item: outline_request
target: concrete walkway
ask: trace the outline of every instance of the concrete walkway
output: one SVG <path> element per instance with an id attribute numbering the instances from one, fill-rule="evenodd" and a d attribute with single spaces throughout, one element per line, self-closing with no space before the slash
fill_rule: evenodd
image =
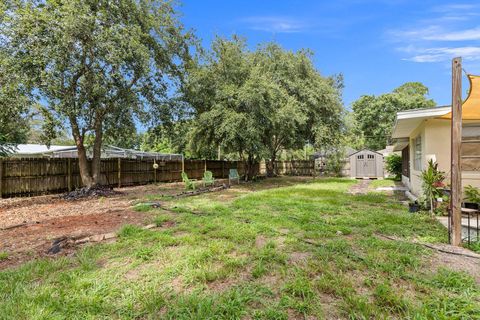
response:
<path id="1" fill-rule="evenodd" d="M 354 185 L 350 188 L 349 193 L 354 195 L 361 194 L 367 194 L 369 190 L 369 185 L 371 181 L 370 179 L 361 179 L 363 180 L 359 180 L 358 183 Z"/>

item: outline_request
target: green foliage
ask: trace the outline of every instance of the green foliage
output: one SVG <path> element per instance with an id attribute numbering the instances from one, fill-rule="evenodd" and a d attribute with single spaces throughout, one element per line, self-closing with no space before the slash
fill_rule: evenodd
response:
<path id="1" fill-rule="evenodd" d="M 401 177 L 402 173 L 402 157 L 399 155 L 395 154 L 391 154 L 385 158 L 386 170 L 395 177 L 398 181 Z"/>
<path id="2" fill-rule="evenodd" d="M 431 159 L 429 159 L 426 170 L 423 170 L 421 175 L 422 183 L 423 194 L 430 208 L 431 212 L 433 216 L 435 199 L 442 196 L 443 181 L 445 180 L 445 173 L 438 169 L 438 164 Z"/>
<path id="3" fill-rule="evenodd" d="M 466 185 L 468 186 L 464 187 L 465 199 L 466 200 L 471 203 L 473 203 L 480 204 L 480 193 L 479 189 L 473 186 L 469 185 Z"/>
<path id="4" fill-rule="evenodd" d="M 307 141 L 323 144 L 331 144 L 336 131 L 340 131 L 342 109 L 338 79 L 323 78 L 314 67 L 309 52 L 303 50 L 296 53 L 286 51 L 276 44 L 268 44 L 259 48 L 255 51 L 249 51 L 244 40 L 235 37 L 231 40 L 218 38 L 213 42 L 211 51 L 204 61 L 200 61 L 190 69 L 188 82 L 184 89 L 185 100 L 192 106 L 195 117 L 195 125 L 190 134 L 190 147 L 193 153 L 198 153 L 202 148 L 220 147 L 223 153 L 235 153 L 246 162 L 248 168 L 254 161 L 264 158 L 275 160 L 281 150 L 302 148 Z"/>
<path id="5" fill-rule="evenodd" d="M 187 158 L 191 158 L 212 159 L 217 157 L 217 149 L 213 146 L 206 146 L 193 153 L 191 151 L 188 147 L 189 139 L 189 133 L 193 127 L 193 120 L 179 120 L 175 122 L 170 122 L 151 128 L 141 136 L 141 140 L 140 149 L 146 151 L 183 154 Z"/>
<path id="6" fill-rule="evenodd" d="M 342 171 L 345 165 L 346 161 L 346 155 L 344 150 L 340 148 L 327 153 L 326 157 L 325 168 L 326 173 L 330 175 L 339 177 L 342 175 Z"/>
<path id="7" fill-rule="evenodd" d="M 0 252 L 0 261 L 2 261 L 8 259 L 9 255 L 7 252 Z"/>
<path id="8" fill-rule="evenodd" d="M 2 56 L 8 56 L 6 66 L 12 75 L 20 79 L 26 93 L 40 101 L 49 115 L 46 129 L 52 133 L 56 123 L 68 122 L 79 150 L 80 172 L 84 183 L 89 186 L 94 185 L 99 177 L 99 161 L 103 139 L 109 137 L 114 141 L 118 138 L 125 140 L 137 120 L 146 121 L 149 116 L 158 112 L 163 113 L 170 89 L 178 83 L 183 71 L 183 62 L 189 59 L 188 45 L 192 43 L 190 34 L 185 32 L 170 1 L 145 1 L 121 0 L 113 3 L 98 0 L 88 1 L 77 0 L 67 1 L 29 1 L 16 1 L 0 24 L 1 43 L 0 50 Z M 91 172 L 86 164 L 84 145 L 87 134 L 93 137 L 93 158 Z M 47 134 L 45 138 L 52 138 L 54 134 Z"/>
<path id="9" fill-rule="evenodd" d="M 370 149 L 375 150 L 383 149 L 389 143 L 396 114 L 399 111 L 422 108 L 430 108 L 435 106 L 435 102 L 427 98 L 428 92 L 428 88 L 418 82 L 409 82 L 397 88 L 391 93 L 384 94 L 379 96 L 365 95 L 360 98 L 353 103 L 352 108 L 360 129 L 365 137 L 365 146 Z"/>
<path id="10" fill-rule="evenodd" d="M 11 70 L 8 66 L 10 59 L 5 49 L 0 46 L 0 157 L 9 154 L 13 152 L 16 144 L 26 142 L 29 129 L 30 109 L 32 102 L 19 77 L 12 74 Z M 0 27 L 2 22 L 1 17 L 0 19 Z M 0 18 L 3 13 L 0 11 Z"/>

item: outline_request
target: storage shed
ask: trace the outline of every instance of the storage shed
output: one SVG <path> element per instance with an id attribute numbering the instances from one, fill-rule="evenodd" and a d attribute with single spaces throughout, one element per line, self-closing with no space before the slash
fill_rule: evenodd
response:
<path id="1" fill-rule="evenodd" d="M 349 155 L 350 165 L 350 176 L 356 178 L 384 178 L 384 166 L 383 155 L 377 152 L 366 149 L 364 149 Z"/>

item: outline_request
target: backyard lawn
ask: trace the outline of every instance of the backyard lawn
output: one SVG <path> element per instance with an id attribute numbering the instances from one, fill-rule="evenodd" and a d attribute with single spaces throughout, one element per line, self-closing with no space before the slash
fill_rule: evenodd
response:
<path id="1" fill-rule="evenodd" d="M 72 256 L 31 261 L 21 266 L 0 271 L 0 319 L 78 319 L 101 318 L 232 319 L 381 319 L 386 318 L 435 319 L 480 319 L 480 279 L 457 268 L 453 271 L 454 263 L 458 262 L 468 269 L 470 260 L 451 260 L 440 253 L 422 246 L 403 241 L 398 242 L 382 238 L 379 234 L 432 243 L 447 242 L 447 230 L 427 215 L 411 214 L 392 198 L 380 193 L 351 195 L 347 192 L 356 182 L 349 179 L 333 179 L 301 180 L 287 186 L 270 188 L 277 178 L 259 182 L 253 192 L 241 188 L 178 199 L 149 195 L 144 200 L 161 202 L 162 208 L 152 209 L 138 204 L 137 210 L 150 210 L 158 227 L 147 231 L 135 226 L 124 225 L 116 242 L 85 246 Z"/>

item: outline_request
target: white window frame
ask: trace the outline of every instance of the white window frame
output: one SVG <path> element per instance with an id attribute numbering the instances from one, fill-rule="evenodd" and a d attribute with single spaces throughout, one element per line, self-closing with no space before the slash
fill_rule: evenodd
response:
<path id="1" fill-rule="evenodd" d="M 413 169 L 417 171 L 421 171 L 422 169 L 422 154 L 423 148 L 422 143 L 422 139 L 421 135 L 418 135 L 417 137 L 413 139 L 413 145 L 412 143 L 413 149 L 413 161 L 414 167 Z"/>

